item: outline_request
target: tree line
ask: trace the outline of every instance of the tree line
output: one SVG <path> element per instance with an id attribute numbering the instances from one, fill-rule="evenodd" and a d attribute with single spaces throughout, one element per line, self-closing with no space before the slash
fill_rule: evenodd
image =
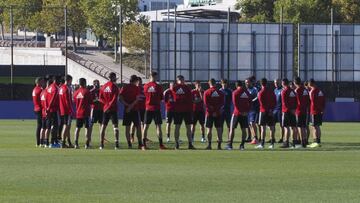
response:
<path id="1" fill-rule="evenodd" d="M 74 50 L 76 47 L 75 39 L 80 38 L 80 34 L 85 32 L 86 28 L 90 28 L 100 40 L 106 39 L 112 44 L 118 36 L 119 26 L 119 6 L 121 5 L 124 29 L 124 36 L 123 41 L 130 49 L 143 50 L 149 50 L 149 43 L 143 41 L 147 39 L 150 40 L 149 22 L 143 17 L 138 17 L 138 12 L 137 1 L 133 0 L 0 0 L 0 19 L 1 39 L 4 39 L 4 34 L 5 30 L 9 31 L 10 23 L 10 5 L 12 8 L 14 29 L 28 30 L 32 31 L 41 32 L 49 35 L 53 34 L 57 37 L 59 33 L 64 32 L 65 26 L 64 20 L 65 14 L 65 5 L 67 8 L 67 17 L 68 29 L 72 33 Z M 138 38 L 138 41 L 133 38 Z M 136 35 L 132 34 L 139 33 Z"/>

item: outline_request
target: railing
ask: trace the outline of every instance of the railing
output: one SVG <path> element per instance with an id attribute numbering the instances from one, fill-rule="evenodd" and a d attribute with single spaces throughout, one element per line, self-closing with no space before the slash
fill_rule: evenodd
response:
<path id="1" fill-rule="evenodd" d="M 45 42 L 41 41 L 35 42 L 37 41 L 14 41 L 13 44 L 14 47 L 33 47 L 44 48 L 45 46 Z M 65 42 L 61 41 L 57 41 L 52 44 L 52 48 L 64 48 L 65 46 Z M 7 40 L 0 40 L 0 47 L 11 47 L 11 41 Z"/>

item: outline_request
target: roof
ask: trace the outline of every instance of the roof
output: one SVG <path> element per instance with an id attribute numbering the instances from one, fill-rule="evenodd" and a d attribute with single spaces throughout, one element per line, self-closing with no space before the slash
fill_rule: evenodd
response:
<path id="1" fill-rule="evenodd" d="M 182 10 L 176 11 L 176 16 L 182 18 L 187 18 L 192 19 L 196 18 L 207 19 L 227 19 L 228 17 L 228 13 L 227 11 L 219 10 L 206 9 L 202 8 L 196 8 L 198 9 Z M 237 22 L 240 17 L 240 15 L 238 12 L 230 11 L 230 16 L 231 22 Z M 163 12 L 160 14 L 164 15 L 174 17 L 175 13 L 175 11 L 170 11 L 169 13 L 167 12 Z"/>

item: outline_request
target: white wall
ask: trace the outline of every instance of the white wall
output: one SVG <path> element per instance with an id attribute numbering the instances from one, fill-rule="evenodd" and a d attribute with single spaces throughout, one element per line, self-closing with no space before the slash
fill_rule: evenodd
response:
<path id="1" fill-rule="evenodd" d="M 85 68 L 79 64 L 71 60 L 68 60 L 68 74 L 72 76 L 73 78 L 74 83 L 78 83 L 78 81 L 80 78 L 84 78 L 87 80 L 87 84 L 92 84 L 92 81 L 96 79 L 100 81 L 100 84 L 103 84 L 107 82 L 107 79 L 106 79 L 91 71 Z"/>

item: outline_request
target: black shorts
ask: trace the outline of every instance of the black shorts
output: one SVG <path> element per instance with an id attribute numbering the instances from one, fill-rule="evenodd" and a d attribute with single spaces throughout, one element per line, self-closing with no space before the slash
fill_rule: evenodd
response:
<path id="1" fill-rule="evenodd" d="M 201 124 L 199 125 L 204 125 L 205 121 L 205 112 L 201 111 L 195 111 L 197 112 L 193 112 L 193 115 L 192 120 L 194 125 L 198 124 L 196 123 L 198 122 Z"/>
<path id="2" fill-rule="evenodd" d="M 213 116 L 206 116 L 205 121 L 205 126 L 208 128 L 212 128 L 215 124 L 215 128 L 223 128 L 224 122 L 224 117 L 222 116 L 215 117 Z"/>
<path id="3" fill-rule="evenodd" d="M 112 121 L 113 126 L 114 125 L 118 125 L 118 115 L 116 111 L 112 111 L 108 112 L 104 112 L 103 115 L 103 119 L 102 124 L 104 125 L 108 125 L 109 122 L 111 118 Z"/>
<path id="4" fill-rule="evenodd" d="M 140 109 L 142 110 L 139 110 L 140 121 L 143 123 L 144 123 L 145 119 L 144 120 L 145 116 L 145 109 Z"/>
<path id="5" fill-rule="evenodd" d="M 192 120 L 192 112 L 175 112 L 174 115 L 174 124 L 177 125 L 181 125 L 184 120 L 185 124 L 186 125 L 191 125 L 193 123 Z"/>
<path id="6" fill-rule="evenodd" d="M 123 126 L 131 126 L 131 123 L 134 123 L 135 127 L 136 126 L 140 125 L 140 116 L 138 111 L 132 111 L 128 112 L 124 112 L 123 121 Z"/>
<path id="7" fill-rule="evenodd" d="M 102 123 L 103 121 L 103 114 L 104 114 L 102 110 L 96 110 L 92 109 L 91 116 L 91 123 L 93 124 L 98 123 Z"/>
<path id="8" fill-rule="evenodd" d="M 285 127 L 296 127 L 296 116 L 294 114 L 287 112 L 288 113 L 283 113 L 282 116 L 282 125 Z"/>
<path id="9" fill-rule="evenodd" d="M 87 118 L 78 118 L 76 121 L 76 127 L 78 128 L 82 128 L 84 125 L 85 123 L 85 128 L 89 128 L 90 126 L 90 120 L 87 116 Z"/>
<path id="10" fill-rule="evenodd" d="M 66 125 L 70 126 L 72 121 L 71 115 L 62 115 L 64 116 L 60 116 L 61 122 L 61 126 Z"/>
<path id="11" fill-rule="evenodd" d="M 151 124 L 151 123 L 153 119 L 156 125 L 161 125 L 162 123 L 162 116 L 160 110 L 156 110 L 158 111 L 145 111 L 144 122 L 144 123 L 148 125 Z"/>
<path id="12" fill-rule="evenodd" d="M 275 123 L 276 125 L 276 123 L 280 123 L 280 126 L 282 126 L 282 114 L 281 110 L 275 110 L 274 112 L 273 110 L 273 115 Z"/>
<path id="13" fill-rule="evenodd" d="M 233 115 L 231 121 L 231 128 L 233 129 L 237 128 L 237 125 L 240 124 L 240 126 L 242 129 L 247 128 L 249 128 L 248 116 L 247 115 L 245 116 L 241 115 L 237 116 Z"/>
<path id="14" fill-rule="evenodd" d="M 170 112 L 166 112 L 166 123 L 172 124 L 171 123 L 173 122 L 175 113 L 172 111 L 168 111 Z"/>
<path id="15" fill-rule="evenodd" d="M 46 125 L 47 129 L 51 129 L 52 126 L 57 129 L 58 127 L 58 116 L 57 112 L 52 112 L 50 113 L 49 113 L 46 119 Z"/>
<path id="16" fill-rule="evenodd" d="M 227 110 L 225 110 L 223 114 L 223 118 L 228 128 L 230 128 L 231 124 L 232 115 L 231 111 Z"/>
<path id="17" fill-rule="evenodd" d="M 321 126 L 322 124 L 323 118 L 323 114 L 318 114 L 314 115 L 311 115 L 311 125 L 314 126 Z"/>
<path id="18" fill-rule="evenodd" d="M 260 112 L 259 115 L 258 124 L 261 126 L 275 126 L 275 120 L 272 112 L 268 113 L 264 112 Z"/>
<path id="19" fill-rule="evenodd" d="M 307 127 L 308 119 L 307 114 L 303 114 L 299 115 L 296 115 L 296 126 L 302 128 L 303 128 Z"/>

